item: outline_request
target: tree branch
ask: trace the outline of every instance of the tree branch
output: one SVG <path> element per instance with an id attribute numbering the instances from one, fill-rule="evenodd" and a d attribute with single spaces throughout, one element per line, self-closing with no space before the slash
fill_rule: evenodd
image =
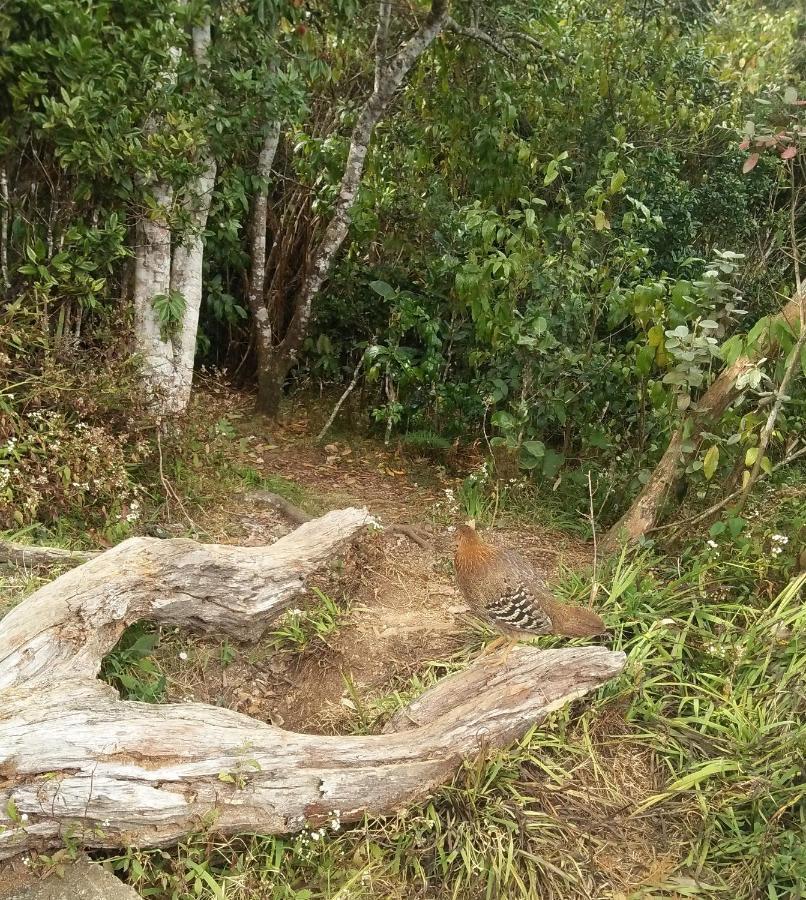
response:
<path id="1" fill-rule="evenodd" d="M 461 36 L 467 37 L 484 44 L 500 54 L 511 60 L 515 59 L 514 55 L 509 52 L 503 45 L 502 40 L 497 40 L 491 35 L 475 26 L 463 26 L 458 23 L 452 18 L 448 17 L 445 24 L 445 29 Z"/>

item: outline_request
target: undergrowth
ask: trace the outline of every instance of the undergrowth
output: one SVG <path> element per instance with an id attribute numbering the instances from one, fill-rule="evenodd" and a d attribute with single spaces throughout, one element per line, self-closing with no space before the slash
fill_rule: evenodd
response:
<path id="1" fill-rule="evenodd" d="M 628 652 L 626 672 L 583 703 L 559 711 L 510 750 L 468 760 L 452 783 L 436 791 L 429 802 L 391 819 L 342 824 L 287 837 L 243 836 L 227 840 L 200 833 L 173 852 L 132 850 L 113 857 L 112 865 L 148 897 L 288 898 L 421 897 L 456 898 L 727 897 L 780 899 L 806 896 L 806 812 L 804 695 L 806 612 L 801 598 L 806 575 L 790 580 L 780 592 L 775 560 L 748 549 L 724 557 L 708 547 L 683 562 L 645 554 L 617 559 L 599 574 L 601 606 L 613 632 L 613 647 Z M 373 724 L 430 685 L 437 672 L 423 674 L 375 704 Z M 562 587 L 567 597 L 587 598 L 591 580 L 569 574 Z M 356 711 L 356 731 L 364 731 L 366 710 Z M 560 640 L 544 639 L 540 645 L 561 645 Z"/>

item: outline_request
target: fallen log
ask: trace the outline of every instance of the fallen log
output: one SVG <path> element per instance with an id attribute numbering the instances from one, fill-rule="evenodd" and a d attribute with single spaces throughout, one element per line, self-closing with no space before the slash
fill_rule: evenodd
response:
<path id="1" fill-rule="evenodd" d="M 441 681 L 393 721 L 391 732 L 372 736 L 321 736 L 288 732 L 233 711 L 198 703 L 155 705 L 120 700 L 115 689 L 96 679 L 103 655 L 113 647 L 125 625 L 140 618 L 192 628 L 215 629 L 237 637 L 256 637 L 291 603 L 304 578 L 368 521 L 365 511 L 346 508 L 314 520 L 267 548 L 204 546 L 191 541 L 133 539 L 48 584 L 0 621 L 0 857 L 58 846 L 67 839 L 85 847 L 166 846 L 195 831 L 282 833 L 318 826 L 336 816 L 346 823 L 370 814 L 389 814 L 419 800 L 453 773 L 466 755 L 513 742 L 552 710 L 593 689 L 623 670 L 625 655 L 597 647 L 544 651 L 525 645 L 512 649 L 505 666 L 494 656 L 481 658 L 467 670 Z"/>
<path id="2" fill-rule="evenodd" d="M 60 565 L 80 565 L 99 555 L 103 551 L 78 551 L 60 548 L 24 544 L 8 541 L 0 541 L 0 564 L 8 564 L 33 568 Z"/>

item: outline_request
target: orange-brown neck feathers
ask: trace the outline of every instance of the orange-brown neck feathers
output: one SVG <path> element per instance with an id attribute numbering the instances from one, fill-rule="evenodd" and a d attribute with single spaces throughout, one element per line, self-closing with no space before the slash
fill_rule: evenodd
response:
<path id="1" fill-rule="evenodd" d="M 462 525 L 457 528 L 457 545 L 455 555 L 455 565 L 458 571 L 462 570 L 467 571 L 471 570 L 477 566 L 485 563 L 495 556 L 497 550 L 481 540 L 473 527 L 468 525 Z"/>
<path id="2" fill-rule="evenodd" d="M 563 604 L 546 597 L 542 602 L 551 618 L 552 624 L 552 632 L 559 635 L 570 637 L 590 637 L 606 633 L 606 627 L 602 619 L 594 612 L 587 608 Z"/>

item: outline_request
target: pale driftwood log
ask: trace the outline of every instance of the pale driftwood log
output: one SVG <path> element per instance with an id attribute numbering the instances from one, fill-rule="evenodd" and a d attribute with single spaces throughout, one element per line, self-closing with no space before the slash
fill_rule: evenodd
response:
<path id="1" fill-rule="evenodd" d="M 21 544 L 16 542 L 0 541 L 0 564 L 9 564 L 25 567 L 46 567 L 64 565 L 80 565 L 100 555 L 102 551 L 77 551 L 60 548 Z"/>
<path id="2" fill-rule="evenodd" d="M 268 547 L 242 547 L 200 544 L 188 539 L 131 538 L 75 570 L 67 572 L 29 597 L 0 621 L 0 689 L 28 682 L 31 678 L 97 674 L 102 660 L 127 626 L 141 619 L 221 633 L 243 640 L 256 640 L 289 606 L 302 587 L 305 577 L 330 558 L 341 543 L 371 520 L 366 510 L 350 508 L 331 512 L 305 525 Z"/>
<path id="3" fill-rule="evenodd" d="M 343 822 L 369 814 L 388 814 L 420 799 L 454 772 L 465 755 L 510 743 L 554 709 L 591 690 L 622 671 L 625 655 L 597 647 L 542 651 L 529 646 L 515 647 L 503 668 L 500 657 L 482 658 L 464 672 L 444 679 L 394 720 L 392 733 L 366 737 L 309 735 L 288 732 L 226 709 L 196 703 L 155 705 L 120 700 L 114 689 L 95 679 L 103 654 L 111 649 L 125 624 L 143 617 L 193 628 L 215 628 L 237 636 L 254 635 L 285 608 L 305 576 L 366 522 L 365 511 L 347 508 L 312 521 L 268 548 L 205 546 L 190 542 L 134 539 L 52 582 L 0 621 L 0 857 L 59 845 L 68 836 L 86 847 L 165 846 L 195 831 L 282 833 L 326 822 L 337 809 Z"/>

